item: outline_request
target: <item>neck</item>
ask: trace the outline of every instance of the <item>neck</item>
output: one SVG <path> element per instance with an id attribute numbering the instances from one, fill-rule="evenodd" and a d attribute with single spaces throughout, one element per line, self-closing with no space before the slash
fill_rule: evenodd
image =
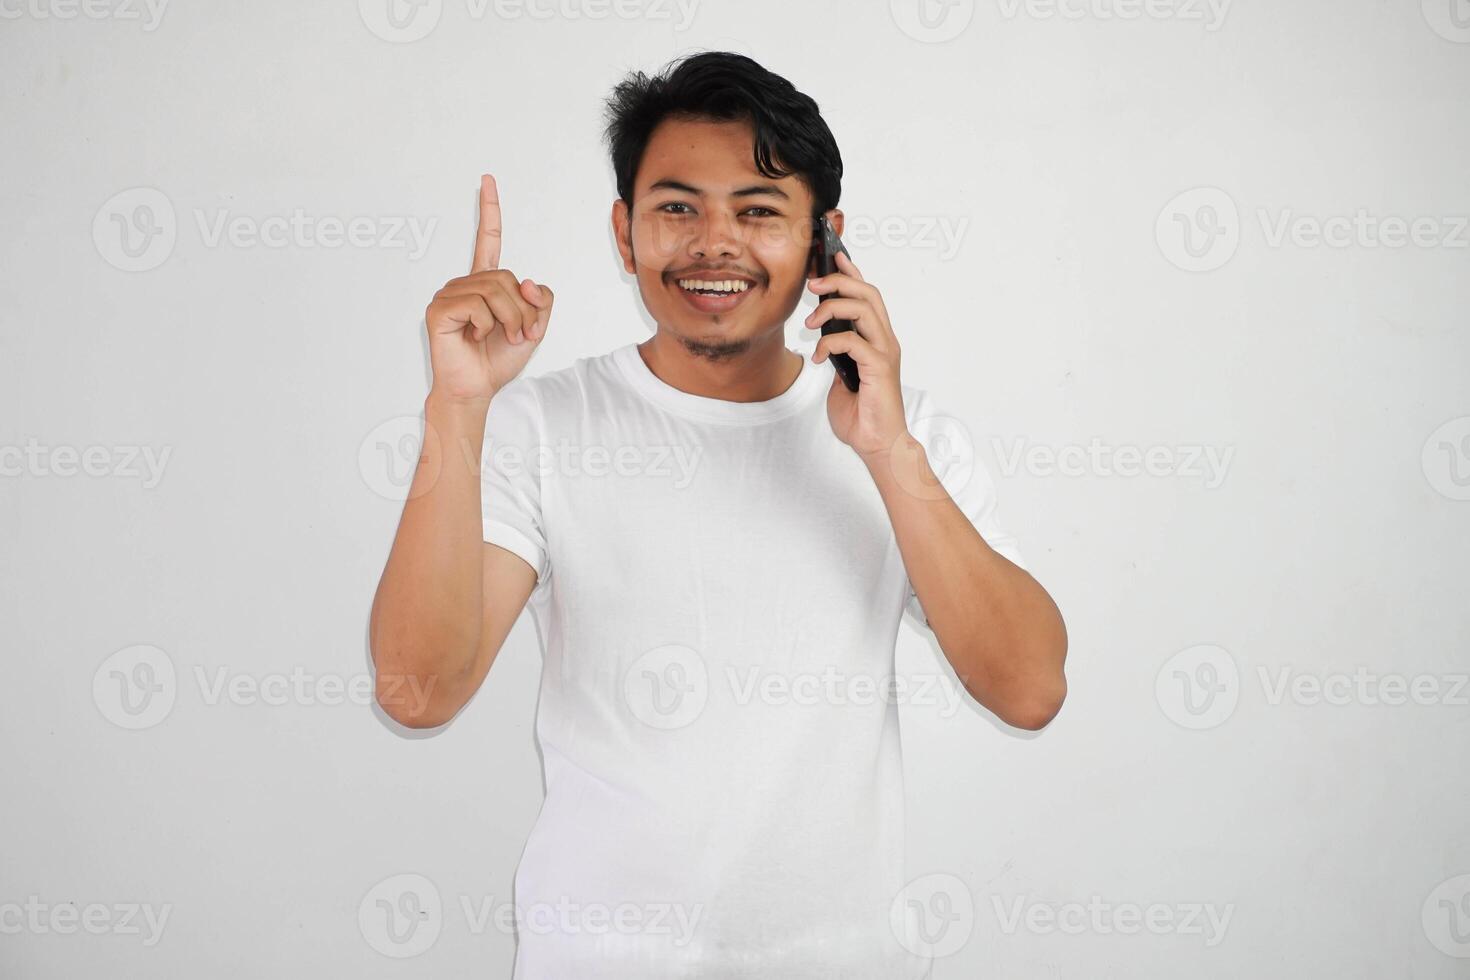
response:
<path id="1" fill-rule="evenodd" d="M 801 355 L 785 348 L 783 331 L 774 331 L 766 338 L 753 339 L 735 348 L 690 342 L 661 329 L 652 337 L 636 347 L 651 373 L 670 386 L 694 395 L 736 402 L 766 401 L 783 393 L 795 382 L 803 367 Z"/>

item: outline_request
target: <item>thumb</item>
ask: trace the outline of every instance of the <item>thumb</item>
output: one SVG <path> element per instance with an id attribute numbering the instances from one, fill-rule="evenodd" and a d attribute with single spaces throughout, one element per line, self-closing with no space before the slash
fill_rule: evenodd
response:
<path id="1" fill-rule="evenodd" d="M 548 287 L 536 283 L 528 277 L 521 282 L 521 291 L 526 300 L 539 310 L 545 311 L 550 307 L 554 298 L 552 292 Z"/>
<path id="2" fill-rule="evenodd" d="M 534 328 L 534 339 L 539 340 L 545 335 L 551 313 L 551 307 L 554 297 L 551 290 L 547 287 L 538 284 L 529 278 L 522 280 L 520 290 L 523 297 L 537 309 Z"/>

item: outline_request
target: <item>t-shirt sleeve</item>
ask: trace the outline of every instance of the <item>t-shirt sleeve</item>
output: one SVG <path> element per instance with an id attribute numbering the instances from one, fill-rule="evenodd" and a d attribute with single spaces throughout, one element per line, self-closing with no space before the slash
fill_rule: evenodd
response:
<path id="1" fill-rule="evenodd" d="M 975 430 L 959 418 L 945 414 L 937 409 L 928 393 L 921 390 L 906 398 L 910 431 L 924 445 L 930 466 L 943 487 L 989 546 L 1022 569 L 1026 569 L 1017 538 L 1005 529 L 998 517 L 998 496 L 994 479 L 977 451 Z M 909 583 L 906 609 L 919 625 L 929 629 L 929 624 L 915 591 Z"/>
<path id="2" fill-rule="evenodd" d="M 544 423 L 540 400 L 530 378 L 520 377 L 506 385 L 493 397 L 488 411 L 481 467 L 483 539 L 521 557 L 536 571 L 538 587 L 543 584 L 551 573 L 542 506 L 544 476 L 540 453 Z"/>

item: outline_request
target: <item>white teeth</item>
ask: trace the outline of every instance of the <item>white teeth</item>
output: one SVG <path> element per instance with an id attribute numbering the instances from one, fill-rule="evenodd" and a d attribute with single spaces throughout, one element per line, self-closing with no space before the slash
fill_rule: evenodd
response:
<path id="1" fill-rule="evenodd" d="M 710 290 L 731 293 L 739 293 L 747 290 L 751 286 L 748 282 L 737 280 L 711 281 L 695 280 L 679 280 L 677 285 L 687 290 Z"/>

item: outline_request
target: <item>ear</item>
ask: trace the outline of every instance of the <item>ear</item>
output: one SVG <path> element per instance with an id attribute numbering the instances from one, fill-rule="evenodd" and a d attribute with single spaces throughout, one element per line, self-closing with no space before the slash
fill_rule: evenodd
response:
<path id="1" fill-rule="evenodd" d="M 844 213 L 839 209 L 834 208 L 827 212 L 827 216 L 839 238 L 842 237 L 844 230 Z"/>
<path id="2" fill-rule="evenodd" d="M 811 279 L 817 277 L 816 260 L 816 236 L 820 234 L 819 218 L 812 218 L 811 225 L 812 243 L 809 249 L 806 270 L 806 278 Z M 844 224 L 844 215 L 840 209 L 829 209 L 825 214 L 838 237 L 842 236 Z"/>
<path id="3" fill-rule="evenodd" d="M 804 275 L 806 279 L 816 278 L 816 257 L 817 239 L 820 232 L 819 220 L 814 217 L 809 220 L 808 232 L 810 239 L 808 247 L 806 267 Z"/>
<path id="4" fill-rule="evenodd" d="M 631 220 L 628 206 L 620 197 L 613 202 L 611 217 L 612 227 L 619 252 L 623 260 L 625 272 L 636 275 L 636 270 L 631 239 Z"/>

